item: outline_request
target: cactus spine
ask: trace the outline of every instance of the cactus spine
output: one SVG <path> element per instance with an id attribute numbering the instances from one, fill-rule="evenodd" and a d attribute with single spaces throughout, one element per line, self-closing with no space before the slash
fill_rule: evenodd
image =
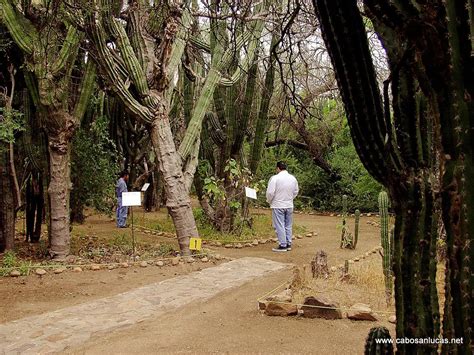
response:
<path id="1" fill-rule="evenodd" d="M 392 246 L 389 234 L 389 216 L 388 211 L 389 201 L 387 193 L 383 191 L 379 193 L 378 201 L 379 205 L 380 220 L 381 230 L 381 243 L 383 250 L 383 270 L 385 281 L 385 289 L 387 305 L 391 303 L 392 291 L 393 286 L 392 283 L 392 271 L 391 264 Z"/>
<path id="2" fill-rule="evenodd" d="M 389 355 L 393 354 L 393 344 L 389 342 L 385 343 L 375 341 L 381 339 L 391 339 L 389 330 L 385 327 L 374 327 L 370 329 L 367 339 L 366 337 L 365 349 L 364 354 L 367 355 Z"/>
<path id="3" fill-rule="evenodd" d="M 356 209 L 355 214 L 355 219 L 354 236 L 352 245 L 352 249 L 355 249 L 358 241 L 359 231 L 360 212 L 360 210 Z"/>

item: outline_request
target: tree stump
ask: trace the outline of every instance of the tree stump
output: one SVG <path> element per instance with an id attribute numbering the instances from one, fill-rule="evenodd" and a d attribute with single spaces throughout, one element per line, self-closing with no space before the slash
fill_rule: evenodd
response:
<path id="1" fill-rule="evenodd" d="M 315 256 L 311 262 L 312 274 L 313 278 L 328 278 L 329 274 L 329 271 L 327 263 L 327 253 L 322 250 L 321 250 L 317 252 Z"/>

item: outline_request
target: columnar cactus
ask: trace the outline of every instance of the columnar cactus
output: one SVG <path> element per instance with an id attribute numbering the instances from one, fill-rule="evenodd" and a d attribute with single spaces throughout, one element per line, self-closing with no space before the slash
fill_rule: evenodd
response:
<path id="1" fill-rule="evenodd" d="M 379 193 L 378 201 L 379 205 L 380 220 L 381 232 L 381 243 L 383 250 L 383 270 L 385 281 L 385 289 L 387 304 L 391 303 L 393 283 L 392 276 L 391 258 L 392 252 L 392 247 L 389 234 L 389 216 L 388 211 L 389 201 L 387 193 L 383 191 Z"/>
<path id="2" fill-rule="evenodd" d="M 342 198 L 342 218 L 341 237 L 340 248 L 347 248 L 351 246 L 352 237 L 349 232 L 347 228 L 346 220 L 348 207 L 347 206 L 347 199 L 348 201 L 347 195 L 343 195 Z"/>
<path id="3" fill-rule="evenodd" d="M 366 337 L 365 349 L 364 354 L 367 355 L 390 355 L 394 353 L 393 346 L 389 330 L 385 327 L 374 327 L 370 329 L 367 339 Z M 385 342 L 382 340 L 389 340 Z"/>
<path id="4" fill-rule="evenodd" d="M 431 96 L 426 96 L 424 81 L 430 80 L 418 65 L 417 60 L 429 60 L 436 57 L 436 52 L 429 56 L 415 52 L 415 46 L 430 43 L 426 40 L 418 41 L 420 37 L 412 35 L 413 26 L 405 26 L 406 23 L 420 23 L 419 19 L 426 17 L 420 28 L 426 28 L 426 34 L 435 45 L 430 50 L 442 43 L 439 39 L 448 36 L 439 34 L 440 38 L 434 39 L 438 26 L 423 24 L 442 17 L 434 14 L 442 5 L 430 12 L 415 4 L 401 6 L 396 2 L 365 0 L 366 10 L 387 52 L 391 75 L 384 88 L 384 101 L 381 95 L 368 43 L 365 26 L 356 0 L 313 0 L 324 40 L 334 68 L 354 144 L 361 161 L 372 176 L 387 188 L 396 216 L 394 234 L 393 268 L 395 279 L 395 292 L 397 327 L 397 337 L 436 337 L 439 333 L 439 309 L 436 291 L 436 260 L 431 254 L 436 241 L 432 228 L 435 196 L 432 184 L 434 177 L 434 158 L 433 129 L 439 120 L 433 120 L 433 114 L 444 112 L 445 108 L 432 106 Z M 415 345 L 401 344 L 396 349 L 401 353 L 414 353 L 418 351 Z M 409 29 L 410 35 L 401 39 L 397 37 Z M 400 45 L 413 40 L 417 41 L 409 46 Z M 437 87 L 444 87 L 444 81 L 439 81 Z M 435 345 L 425 351 L 437 351 Z M 445 123 L 452 122 L 452 118 L 446 117 Z M 439 55 L 444 55 L 450 51 L 446 50 Z M 441 73 L 432 73 L 438 77 Z M 432 72 L 433 66 L 428 68 Z"/>
<path id="5" fill-rule="evenodd" d="M 359 231 L 360 212 L 360 210 L 356 209 L 355 214 L 355 223 L 354 232 L 354 236 L 352 244 L 352 249 L 355 249 L 358 241 Z"/>

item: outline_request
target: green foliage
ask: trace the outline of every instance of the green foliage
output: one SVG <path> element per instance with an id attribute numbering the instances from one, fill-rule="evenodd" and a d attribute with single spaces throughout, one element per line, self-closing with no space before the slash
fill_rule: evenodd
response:
<path id="1" fill-rule="evenodd" d="M 71 172 L 72 176 L 73 188 L 71 194 L 72 208 L 82 208 L 82 206 L 90 206 L 102 212 L 110 213 L 115 202 L 114 190 L 115 186 L 116 174 L 119 169 L 117 162 L 115 147 L 108 134 L 108 121 L 107 117 L 103 116 L 97 118 L 89 127 L 79 129 L 73 140 L 72 159 Z"/>
<path id="2" fill-rule="evenodd" d="M 352 213 L 356 208 L 366 212 L 372 212 L 377 210 L 377 197 L 381 187 L 368 173 L 362 164 L 356 152 L 350 136 L 349 129 L 343 117 L 338 117 L 339 121 L 344 120 L 342 128 L 335 130 L 336 133 L 331 148 L 326 155 L 328 162 L 342 176 L 339 181 L 331 181 L 326 173 L 316 166 L 307 152 L 285 145 L 270 148 L 265 150 L 265 155 L 260 163 L 256 178 L 267 183 L 269 178 L 275 173 L 275 165 L 278 160 L 283 160 L 287 163 L 289 172 L 298 179 L 300 190 L 299 197 L 294 201 L 296 209 L 313 209 L 321 211 L 340 211 L 342 207 L 341 195 L 347 195 L 348 212 Z M 262 205 L 266 205 L 264 193 L 259 195 L 258 202 Z"/>
<path id="3" fill-rule="evenodd" d="M 9 268 L 11 268 L 17 266 L 18 261 L 16 255 L 14 251 L 9 250 L 4 253 L 2 263 L 2 267 Z"/>
<path id="4" fill-rule="evenodd" d="M 16 110 L 11 109 L 7 109 L 3 107 L 0 107 L 0 142 L 6 143 L 10 143 L 14 141 L 14 137 L 15 133 L 24 130 L 24 115 L 20 112 Z"/>

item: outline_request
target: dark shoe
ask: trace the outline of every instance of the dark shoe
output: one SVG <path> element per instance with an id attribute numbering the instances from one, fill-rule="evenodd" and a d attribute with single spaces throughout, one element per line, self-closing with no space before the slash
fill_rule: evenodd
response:
<path id="1" fill-rule="evenodd" d="M 287 244 L 287 251 L 291 251 L 292 247 L 291 249 L 291 244 Z"/>
<path id="2" fill-rule="evenodd" d="M 276 248 L 272 248 L 272 251 L 275 252 L 287 252 L 287 248 L 286 246 L 284 247 L 280 245 Z"/>

